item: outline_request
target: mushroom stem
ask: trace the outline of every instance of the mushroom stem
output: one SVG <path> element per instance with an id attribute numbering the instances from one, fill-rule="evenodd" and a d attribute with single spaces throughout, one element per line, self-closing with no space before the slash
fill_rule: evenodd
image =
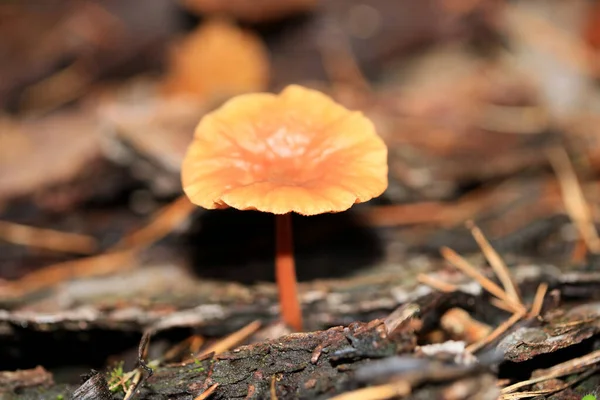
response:
<path id="1" fill-rule="evenodd" d="M 293 253 L 292 218 L 291 213 L 280 215 L 276 215 L 276 269 L 275 274 L 278 287 L 281 312 L 283 320 L 285 323 L 297 331 L 302 331 L 302 317 L 298 295 L 297 282 L 295 268 L 295 263 Z"/>

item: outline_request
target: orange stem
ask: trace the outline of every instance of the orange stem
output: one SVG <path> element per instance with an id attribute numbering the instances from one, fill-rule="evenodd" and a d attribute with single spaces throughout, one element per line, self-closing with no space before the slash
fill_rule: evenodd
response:
<path id="1" fill-rule="evenodd" d="M 293 242 L 291 213 L 280 215 L 276 215 L 276 259 L 275 263 L 276 271 L 276 279 L 279 291 L 279 299 L 283 321 L 288 325 L 297 331 L 302 331 L 302 317 L 298 295 L 297 283 L 294 258 L 293 253 Z"/>

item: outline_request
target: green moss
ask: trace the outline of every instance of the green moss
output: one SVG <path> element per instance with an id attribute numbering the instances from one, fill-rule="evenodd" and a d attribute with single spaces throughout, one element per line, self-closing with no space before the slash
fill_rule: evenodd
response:
<path id="1" fill-rule="evenodd" d="M 123 361 L 120 361 L 108 374 L 108 382 L 109 388 L 112 393 L 117 393 L 123 390 L 124 376 Z"/>
<path id="2" fill-rule="evenodd" d="M 121 361 L 117 363 L 117 364 L 109 373 L 109 378 L 118 378 L 123 377 L 124 373 L 123 366 L 123 361 Z"/>

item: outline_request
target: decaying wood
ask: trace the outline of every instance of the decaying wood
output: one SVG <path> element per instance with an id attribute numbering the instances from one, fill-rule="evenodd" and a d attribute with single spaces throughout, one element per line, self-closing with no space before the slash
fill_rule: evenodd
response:
<path id="1" fill-rule="evenodd" d="M 94 371 L 88 379 L 86 379 L 84 383 L 73 391 L 71 396 L 73 399 L 90 400 L 108 400 L 112 398 L 112 395 L 109 389 L 104 375 Z"/>
<path id="2" fill-rule="evenodd" d="M 535 327 L 523 326 L 504 338 L 498 345 L 499 350 L 503 351 L 507 360 L 523 362 L 541 354 L 549 353 L 579 343 L 596 335 L 600 332 L 600 303 L 592 303 L 568 309 L 558 309 L 551 315 L 548 323 Z"/>
<path id="3" fill-rule="evenodd" d="M 271 376 L 280 376 L 275 385 L 278 398 L 318 398 L 342 391 L 352 377 L 352 369 L 368 359 L 385 357 L 400 351 L 407 351 L 414 347 L 414 336 L 408 333 L 399 342 L 393 342 L 388 339 L 384 324 L 378 320 L 367 324 L 355 323 L 346 328 L 333 328 L 326 331 L 304 334 L 294 334 L 278 339 L 240 348 L 212 359 L 204 360 L 198 364 L 193 362 L 181 367 L 170 367 L 160 370 L 148 380 L 148 386 L 143 392 L 148 394 L 164 391 L 162 381 L 172 382 L 171 374 L 203 370 L 195 379 L 186 381 L 179 390 L 193 393 L 194 389 L 199 392 L 215 383 L 219 384 L 212 398 L 264 398 L 270 395 Z M 314 350 L 325 344 L 318 359 L 313 362 Z M 166 393 L 176 394 L 171 387 Z"/>
<path id="4" fill-rule="evenodd" d="M 473 376 L 475 369 L 485 374 L 485 366 L 497 363 L 503 359 L 523 361 L 540 354 L 575 345 L 587 338 L 600 334 L 600 307 L 597 303 L 578 307 L 565 306 L 545 314 L 545 321 L 514 328 L 513 333 L 506 337 L 499 346 L 500 352 L 489 351 L 479 355 L 479 362 L 444 366 L 434 352 L 423 359 L 411 354 L 416 347 L 416 335 L 409 324 L 391 337 L 383 320 L 374 320 L 368 323 L 353 323 L 346 327 L 336 327 L 323 331 L 294 334 L 241 347 L 216 356 L 209 354 L 184 363 L 159 366 L 154 372 L 137 390 L 135 398 L 154 399 L 193 399 L 208 390 L 215 390 L 211 398 L 218 399 L 239 398 L 259 399 L 271 396 L 273 381 L 277 398 L 324 399 L 355 388 L 369 382 L 385 382 L 386 377 L 400 374 L 418 390 L 417 382 L 457 380 Z M 87 380 L 81 387 L 61 386 L 48 389 L 68 396 L 75 390 L 101 390 L 103 376 L 99 375 Z M 427 319 L 427 307 L 422 307 L 419 317 Z M 585 367 L 598 362 L 589 355 Z M 40 388 L 20 391 L 27 398 L 28 390 L 40 393 Z M 583 370 L 585 379 L 593 375 L 589 370 Z M 429 313 L 435 313 L 435 309 L 429 308 Z M 397 354 L 407 354 L 398 359 Z"/>
<path id="5" fill-rule="evenodd" d="M 278 398 L 299 398 L 314 399 L 325 398 L 352 386 L 353 369 L 369 360 L 383 358 L 397 353 L 410 351 L 416 344 L 414 333 L 407 332 L 392 341 L 388 338 L 383 320 L 376 320 L 369 323 L 354 323 L 347 327 L 338 327 L 318 332 L 293 334 L 280 338 L 238 348 L 214 357 L 194 360 L 182 365 L 169 365 L 158 368 L 139 390 L 135 398 L 154 399 L 192 399 L 200 395 L 214 385 L 218 384 L 211 398 L 216 399 L 246 398 L 251 399 L 269 398 L 271 391 L 271 380 L 275 375 L 275 388 Z M 74 391 L 74 387 L 67 387 L 63 393 L 67 396 Z M 97 387 L 88 380 L 81 387 Z M 315 360 L 314 355 L 316 349 L 320 349 L 320 356 Z M 95 381 L 101 377 L 91 377 Z"/>
<path id="6" fill-rule="evenodd" d="M 171 263 L 166 263 L 125 270 L 116 275 L 62 283 L 59 290 L 39 293 L 34 297 L 3 303 L 7 308 L 0 311 L 0 324 L 11 326 L 26 326 L 30 329 L 51 330 L 109 329 L 141 332 L 149 328 L 164 329 L 181 326 L 192 326 L 218 334 L 225 335 L 257 319 L 268 322 L 276 318 L 278 313 L 276 288 L 269 284 L 246 286 L 235 283 L 196 279 L 188 271 Z M 368 320 L 384 317 L 403 303 L 414 302 L 432 307 L 447 300 L 447 308 L 437 310 L 440 314 L 454 305 L 461 304 L 473 309 L 467 304 L 475 298 L 486 298 L 479 287 L 458 274 L 441 270 L 431 275 L 459 288 L 457 293 L 441 294 L 418 281 L 418 274 L 425 270 L 406 266 L 401 273 L 388 271 L 384 267 L 370 271 L 373 275 L 359 276 L 351 279 L 322 281 L 301 284 L 301 299 L 308 329 L 321 329 L 328 326 L 345 324 L 357 320 Z M 535 293 L 529 287 L 535 288 L 540 281 L 549 282 L 550 290 L 559 289 L 566 297 L 590 295 L 600 289 L 600 275 L 596 273 L 563 273 L 551 265 L 512 267 L 512 272 L 521 291 Z M 483 313 L 494 307 L 484 300 L 477 311 Z M 435 270 L 437 265 L 432 264 L 430 269 Z"/>

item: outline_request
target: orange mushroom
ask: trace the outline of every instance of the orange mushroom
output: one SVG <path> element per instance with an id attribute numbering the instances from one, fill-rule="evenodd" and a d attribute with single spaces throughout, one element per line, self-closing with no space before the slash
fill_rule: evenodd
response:
<path id="1" fill-rule="evenodd" d="M 310 12 L 316 8 L 318 1 L 316 0 L 229 0 L 225 1 L 221 0 L 179 0 L 179 3 L 189 11 L 203 16 L 207 15 L 227 15 L 243 21 L 254 23 L 272 21 L 298 14 Z"/>
<path id="2" fill-rule="evenodd" d="M 256 210 L 276 214 L 276 274 L 283 320 L 297 330 L 302 330 L 302 319 L 298 297 L 292 241 L 291 212 L 307 215 L 345 211 L 354 204 L 367 201 L 382 194 L 387 186 L 387 148 L 370 121 L 360 113 L 347 110 L 322 93 L 291 84 L 278 95 L 266 93 L 244 94 L 231 99 L 215 111 L 204 116 L 196 128 L 194 140 L 189 147 L 182 166 L 182 180 L 184 191 L 193 203 L 208 209 L 231 207 L 242 210 Z"/>
<path id="3" fill-rule="evenodd" d="M 217 18 L 205 22 L 185 37 L 175 43 L 169 55 L 168 66 L 168 73 L 163 82 L 163 91 L 169 96 L 190 96 L 202 101 L 210 101 L 240 94 L 264 90 L 268 83 L 270 70 L 268 52 L 260 38 L 251 31 L 240 28 L 228 20 Z"/>

